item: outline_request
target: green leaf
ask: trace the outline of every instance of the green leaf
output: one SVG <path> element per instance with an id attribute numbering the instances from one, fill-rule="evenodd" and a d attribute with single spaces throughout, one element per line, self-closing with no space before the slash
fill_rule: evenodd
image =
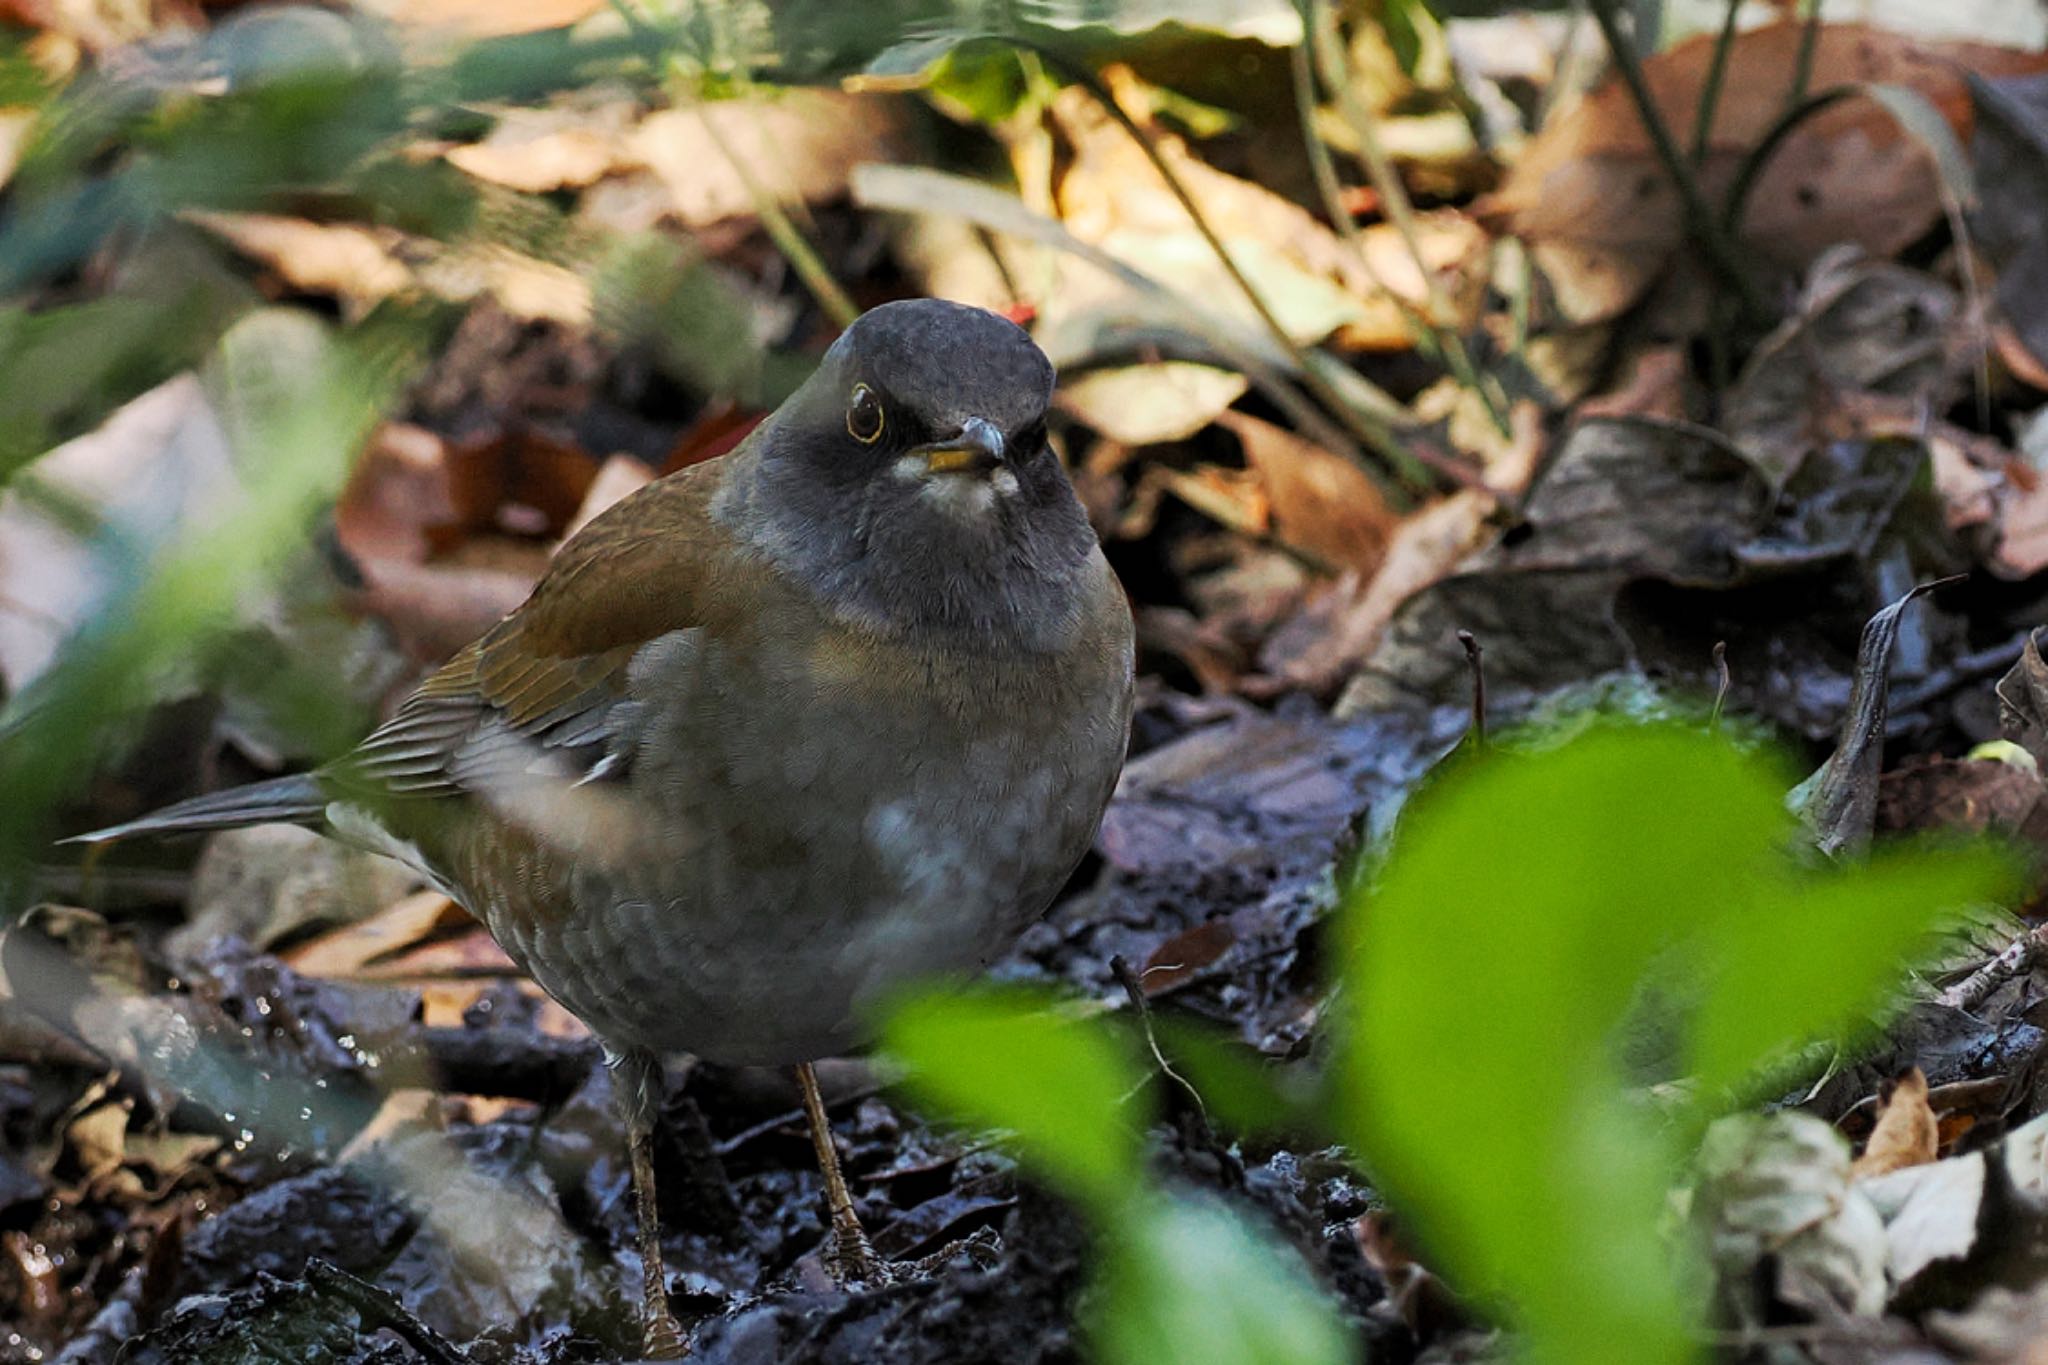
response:
<path id="1" fill-rule="evenodd" d="M 1380 881 L 1347 897 L 1344 1095 L 1348 1130 L 1443 1272 L 1477 1296 L 1503 1298 L 1538 1360 L 1604 1362 L 1623 1341 L 1633 1362 L 1697 1359 L 1672 1262 L 1696 1249 L 1665 1245 L 1656 1228 L 1689 1125 L 1656 1126 L 1631 1098 L 1616 1044 L 1649 1010 L 1689 1021 L 1703 1104 L 1724 1103 L 1728 1087 L 1796 1044 L 1857 1023 L 1941 911 L 1998 890 L 2000 860 L 1990 853 L 1899 853 L 1848 871 L 1800 866 L 1775 767 L 1713 734 L 1670 725 L 1602 726 L 1544 753 L 1493 752 L 1415 798 Z"/>
<path id="2" fill-rule="evenodd" d="M 1104 1021 L 1076 1019 L 1058 1012 L 1050 996 L 1011 989 L 989 989 L 965 993 L 943 991 L 912 998 L 895 1008 L 883 1029 L 884 1049 L 908 1068 L 907 1086 L 931 1104 L 963 1123 L 1012 1130 L 1027 1161 L 1085 1209 L 1103 1217 L 1133 1194 L 1142 1176 L 1139 1133 L 1122 1110 L 1123 1103 L 1146 1078 L 1127 1042 Z"/>
<path id="3" fill-rule="evenodd" d="M 1707 1094 L 1744 1082 L 1764 1059 L 1818 1036 L 1857 1029 L 1879 1005 L 1939 913 L 1970 902 L 1991 900 L 2009 887 L 2010 867 L 1993 849 L 1894 853 L 1874 857 L 1867 865 L 1826 877 L 1788 878 L 1763 899 L 1719 917 L 1710 949 L 1719 965 L 1695 1022 L 1693 1072 Z"/>
<path id="4" fill-rule="evenodd" d="M 1134 1200 L 1113 1239 L 1090 1326 L 1096 1359 L 1112 1365 L 1332 1365 L 1356 1359 L 1356 1346 L 1325 1296 L 1314 1290 L 1295 1254 L 1220 1205 L 1180 1200 Z"/>
<path id="5" fill-rule="evenodd" d="M 1599 728 L 1557 751 L 1481 761 L 1458 773 L 1411 810 L 1381 882 L 1353 896 L 1346 908 L 1349 1126 L 1373 1166 L 1455 1282 L 1509 1299 L 1542 1359 L 1593 1361 L 1621 1340 L 1637 1362 L 1692 1359 L 1667 1257 L 1654 1231 L 1669 1157 L 1643 1119 L 1625 1107 L 1610 1043 L 1653 959 L 1725 896 L 1752 896 L 1787 826 L 1774 774 L 1721 740 L 1671 727 Z"/>

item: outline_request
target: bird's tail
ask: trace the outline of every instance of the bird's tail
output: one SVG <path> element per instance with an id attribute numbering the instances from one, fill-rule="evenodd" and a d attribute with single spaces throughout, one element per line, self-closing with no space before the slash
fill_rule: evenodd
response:
<path id="1" fill-rule="evenodd" d="M 70 844 L 103 844 L 134 837 L 218 830 L 272 822 L 315 824 L 321 819 L 328 800 L 311 774 L 295 774 L 191 798 L 123 823 L 71 837 L 60 842 Z"/>

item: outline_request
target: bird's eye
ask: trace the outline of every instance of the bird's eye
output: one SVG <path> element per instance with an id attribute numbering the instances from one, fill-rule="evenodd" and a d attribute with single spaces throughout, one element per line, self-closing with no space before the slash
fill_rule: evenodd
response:
<path id="1" fill-rule="evenodd" d="M 881 400 L 868 385 L 859 384 L 854 387 L 849 402 L 846 421 L 848 433 L 856 440 L 865 445 L 875 443 L 882 434 L 885 423 L 884 409 Z"/>

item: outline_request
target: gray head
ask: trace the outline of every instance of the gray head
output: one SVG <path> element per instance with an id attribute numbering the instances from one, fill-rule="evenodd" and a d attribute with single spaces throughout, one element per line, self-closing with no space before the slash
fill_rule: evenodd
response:
<path id="1" fill-rule="evenodd" d="M 938 630 L 1031 647 L 1054 647 L 1077 616 L 1076 588 L 1095 541 L 1062 467 L 1046 443 L 1045 417 L 1055 378 L 1051 364 L 1022 328 L 986 310 L 924 298 L 888 304 L 865 313 L 835 342 L 810 380 L 781 407 L 745 452 L 714 512 L 846 617 L 883 630 Z"/>

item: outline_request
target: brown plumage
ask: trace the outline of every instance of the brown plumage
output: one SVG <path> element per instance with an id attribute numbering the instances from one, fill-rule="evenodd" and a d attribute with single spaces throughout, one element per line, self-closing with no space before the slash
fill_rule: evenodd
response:
<path id="1" fill-rule="evenodd" d="M 681 1350 L 663 1293 L 648 1142 L 663 1052 L 684 1050 L 735 1063 L 797 1063 L 833 1207 L 833 1265 L 848 1274 L 876 1273 L 833 1158 L 808 1061 L 858 1044 L 876 1001 L 911 979 L 981 967 L 1042 912 L 1088 847 L 1121 765 L 1130 717 L 1133 639 L 1129 611 L 1043 433 L 1051 367 L 1020 329 L 980 310 L 920 300 L 868 313 L 830 350 L 816 375 L 732 455 L 656 482 L 612 508 L 566 544 L 528 601 L 435 674 L 350 755 L 316 773 L 198 799 L 86 839 L 294 818 L 411 862 L 477 914 L 516 961 L 605 1040 L 618 1068 L 640 1207 L 650 1355 Z"/>

